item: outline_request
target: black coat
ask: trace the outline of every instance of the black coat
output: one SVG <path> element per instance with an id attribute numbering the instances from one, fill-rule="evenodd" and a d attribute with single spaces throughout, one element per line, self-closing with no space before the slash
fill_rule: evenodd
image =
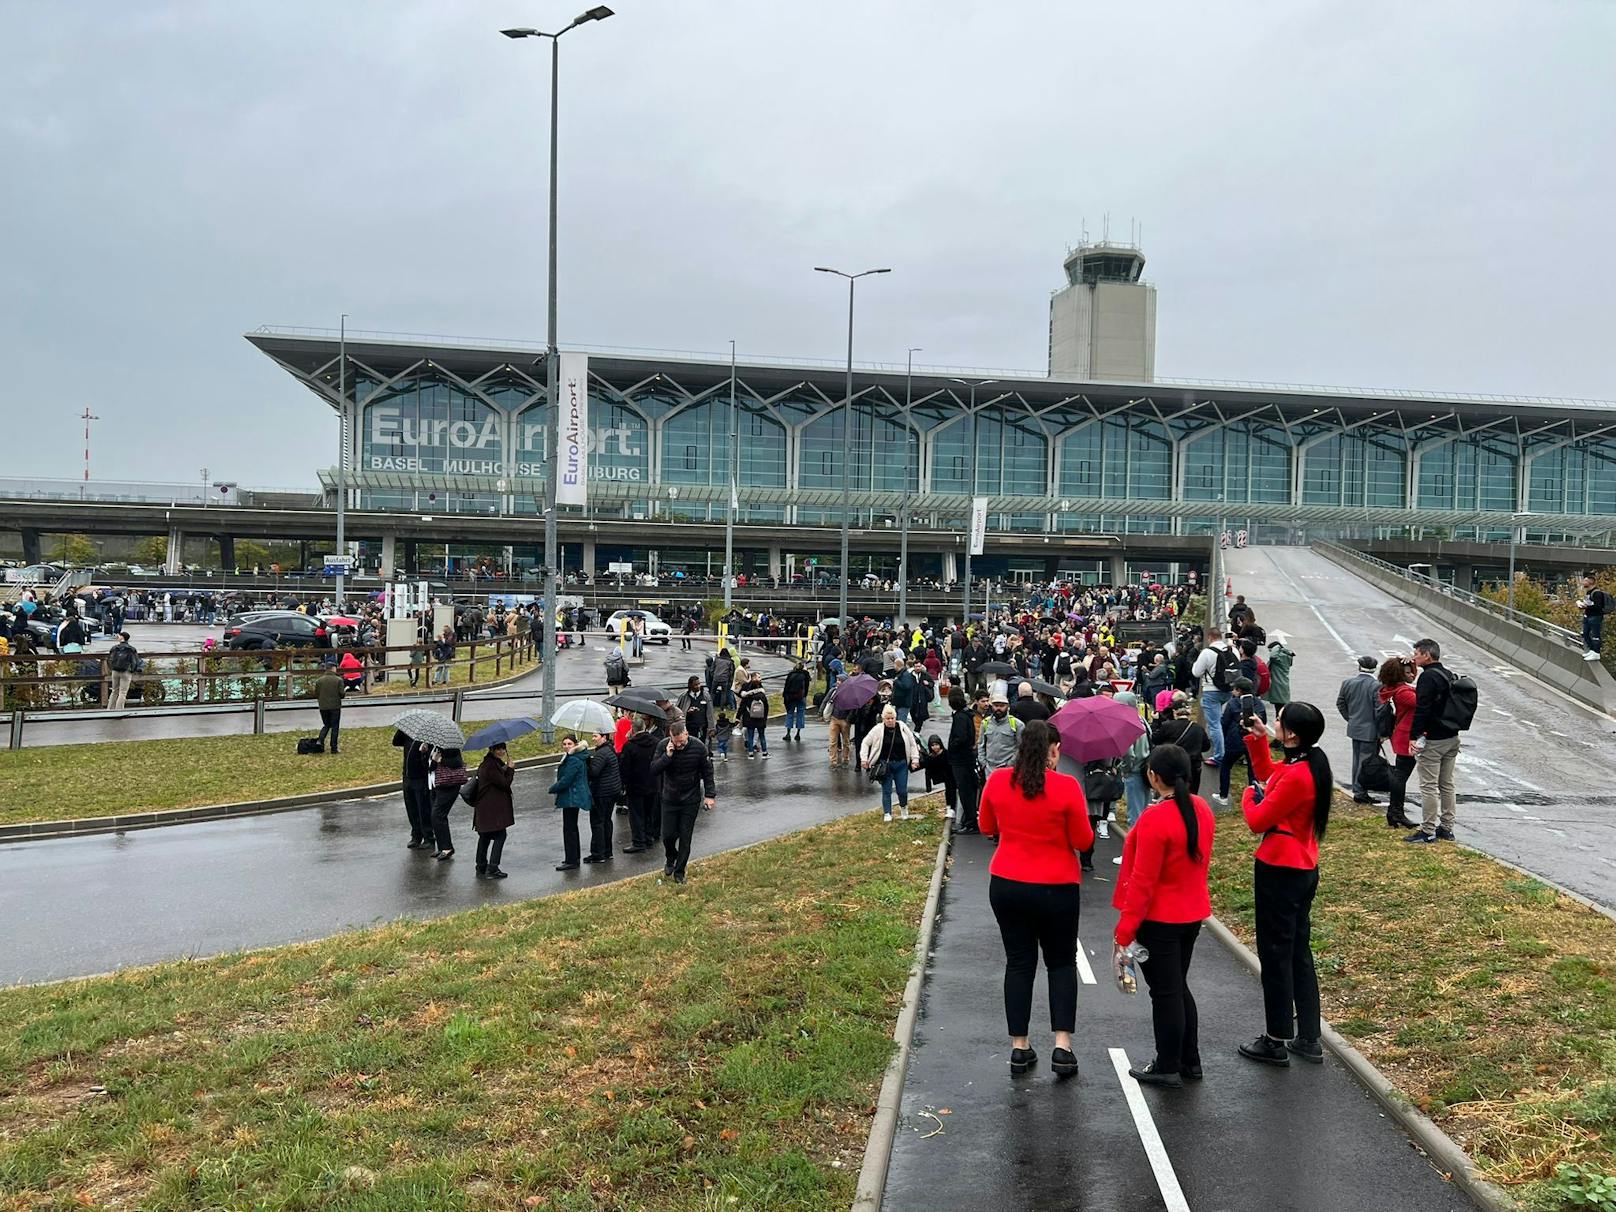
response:
<path id="1" fill-rule="evenodd" d="M 514 823 L 514 807 L 512 789 L 514 771 L 490 753 L 484 757 L 476 773 L 477 795 L 473 808 L 473 829 L 479 833 L 492 833 L 511 828 Z"/>
<path id="2" fill-rule="evenodd" d="M 673 749 L 670 741 L 664 740 L 659 744 L 650 766 L 651 775 L 659 780 L 661 801 L 665 806 L 686 807 L 699 803 L 703 797 L 716 798 L 716 785 L 712 760 L 706 748 L 700 741 L 691 738 L 682 748 Z"/>
<path id="3" fill-rule="evenodd" d="M 782 697 L 784 702 L 788 704 L 804 700 L 807 696 L 810 683 L 810 677 L 806 670 L 798 670 L 794 668 L 786 676 L 783 686 Z"/>
<path id="4" fill-rule="evenodd" d="M 609 742 L 600 745 L 591 751 L 588 760 L 588 770 L 591 792 L 596 804 L 613 804 L 624 787 L 620 772 L 618 755 Z"/>
<path id="5" fill-rule="evenodd" d="M 945 750 L 950 761 L 961 766 L 974 767 L 976 761 L 977 737 L 974 713 L 968 709 L 954 712 L 951 720 L 950 731 Z"/>
<path id="6" fill-rule="evenodd" d="M 630 796 L 647 796 L 655 794 L 657 787 L 650 768 L 658 740 L 657 734 L 641 730 L 633 733 L 626 739 L 618 757 L 619 773 L 626 793 Z"/>

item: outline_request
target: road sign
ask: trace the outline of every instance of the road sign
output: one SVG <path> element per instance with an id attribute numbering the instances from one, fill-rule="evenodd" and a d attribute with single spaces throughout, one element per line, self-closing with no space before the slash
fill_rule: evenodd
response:
<path id="1" fill-rule="evenodd" d="M 632 562 L 610 562 L 608 565 L 608 572 L 614 574 L 622 574 L 627 575 L 633 573 L 634 569 Z"/>
<path id="2" fill-rule="evenodd" d="M 325 567 L 329 570 L 335 570 L 339 568 L 346 572 L 352 569 L 354 562 L 354 557 L 343 555 L 329 554 L 323 557 Z"/>

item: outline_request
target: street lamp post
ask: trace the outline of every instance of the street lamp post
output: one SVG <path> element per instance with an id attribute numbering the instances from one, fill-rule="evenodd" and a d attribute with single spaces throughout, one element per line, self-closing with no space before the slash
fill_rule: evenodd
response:
<path id="1" fill-rule="evenodd" d="M 544 509 L 545 595 L 541 637 L 543 705 L 541 730 L 546 740 L 554 739 L 554 727 L 550 722 L 555 710 L 556 682 L 555 661 L 559 550 L 557 530 L 557 466 L 559 462 L 559 378 L 557 324 L 557 202 L 559 38 L 579 25 L 612 17 L 614 11 L 605 6 L 596 6 L 575 17 L 570 24 L 554 34 L 527 27 L 505 29 L 500 32 L 511 39 L 549 38 L 552 42 L 550 128 L 548 256 L 548 321 L 546 355 L 547 382 L 546 419 L 547 423 Z"/>
<path id="2" fill-rule="evenodd" d="M 900 626 L 906 625 L 907 615 L 908 548 L 910 517 L 909 483 L 907 460 L 908 443 L 913 432 L 911 421 L 912 395 L 912 356 L 914 352 L 921 352 L 923 347 L 911 347 L 907 350 L 906 367 L 906 384 L 904 417 L 905 431 L 905 459 L 903 469 L 903 496 L 900 523 L 900 547 L 898 621 Z M 918 450 L 917 446 L 917 471 L 918 467 Z"/>
<path id="3" fill-rule="evenodd" d="M 854 288 L 858 279 L 868 275 L 891 273 L 890 268 L 876 268 L 853 274 L 827 267 L 815 267 L 815 271 L 833 274 L 847 279 L 849 290 L 848 333 L 848 347 L 844 402 L 841 480 L 841 498 L 839 618 L 843 629 L 847 627 L 849 562 L 850 489 L 851 436 L 852 422 L 852 383 L 854 316 Z"/>
<path id="4" fill-rule="evenodd" d="M 723 606 L 727 616 L 732 604 L 733 558 L 734 529 L 738 490 L 736 465 L 738 458 L 736 447 L 736 345 L 733 338 L 730 342 L 732 349 L 726 459 L 728 474 L 729 495 L 726 515 Z"/>
<path id="5" fill-rule="evenodd" d="M 1511 514 L 1510 547 L 1509 552 L 1508 581 L 1506 593 L 1506 614 L 1512 621 L 1515 617 L 1515 580 L 1517 545 L 1521 538 L 1521 528 L 1516 525 L 1517 521 L 1532 517 L 1530 513 L 1518 513 Z"/>
<path id="6" fill-rule="evenodd" d="M 339 458 L 337 468 L 336 533 L 336 553 L 339 559 L 345 555 L 346 466 L 348 457 L 346 366 L 345 326 L 347 313 L 342 313 L 339 325 Z M 335 587 L 336 610 L 340 613 L 344 608 L 344 594 L 345 582 L 343 565 L 338 563 Z"/>
<path id="7" fill-rule="evenodd" d="M 971 601 L 971 529 L 969 525 L 971 502 L 975 495 L 976 391 L 978 387 L 992 385 L 996 380 L 969 381 L 956 378 L 949 381 L 968 387 L 970 391 L 967 425 L 967 464 L 970 469 L 971 481 L 967 494 L 967 526 L 965 532 L 965 548 L 963 578 L 963 613 L 961 623 L 962 627 L 968 627 Z"/>

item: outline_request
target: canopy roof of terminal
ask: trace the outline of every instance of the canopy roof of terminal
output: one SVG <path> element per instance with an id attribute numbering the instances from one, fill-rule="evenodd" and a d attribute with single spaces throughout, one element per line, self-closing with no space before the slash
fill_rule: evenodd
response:
<path id="1" fill-rule="evenodd" d="M 1616 401 L 1424 392 L 1212 380 L 1191 381 L 1162 379 L 1146 384 L 1057 380 L 1032 372 L 981 368 L 917 366 L 911 379 L 914 398 L 945 393 L 964 400 L 975 383 L 979 407 L 1008 395 L 1034 411 L 1078 399 L 1104 409 L 1149 401 L 1157 407 L 1197 407 L 1215 401 L 1220 409 L 1243 415 L 1265 412 L 1289 421 L 1329 412 L 1354 420 L 1397 416 L 1410 425 L 1452 417 L 1462 417 L 1467 427 L 1511 417 L 1546 425 L 1571 420 L 1616 425 Z M 348 332 L 348 355 L 381 371 L 424 363 L 470 379 L 505 365 L 542 383 L 544 346 L 537 342 L 472 340 L 434 335 Z M 690 352 L 568 345 L 563 350 L 589 353 L 592 373 L 622 383 L 639 383 L 663 376 L 676 379 L 688 389 L 727 381 L 732 369 L 726 356 Z M 339 335 L 334 329 L 265 327 L 245 335 L 256 348 L 311 384 L 329 367 L 334 377 Z M 814 383 L 834 399 L 841 396 L 846 363 L 825 359 L 746 357 L 736 367 L 752 391 L 785 390 L 802 383 Z M 855 363 L 855 392 L 878 384 L 901 398 L 907 382 L 903 364 Z"/>

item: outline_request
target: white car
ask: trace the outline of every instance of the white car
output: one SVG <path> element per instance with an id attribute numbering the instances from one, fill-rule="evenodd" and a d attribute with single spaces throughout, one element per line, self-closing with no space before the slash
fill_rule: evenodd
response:
<path id="1" fill-rule="evenodd" d="M 604 626 L 609 633 L 614 636 L 618 634 L 620 621 L 638 617 L 645 619 L 645 634 L 647 639 L 666 645 L 670 642 L 672 628 L 653 613 L 641 610 L 632 609 L 616 611 L 606 619 Z"/>

